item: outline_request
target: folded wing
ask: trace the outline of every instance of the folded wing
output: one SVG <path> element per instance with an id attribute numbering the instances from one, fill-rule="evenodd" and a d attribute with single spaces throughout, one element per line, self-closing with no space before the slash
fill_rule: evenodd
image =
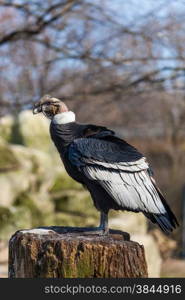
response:
<path id="1" fill-rule="evenodd" d="M 94 138 L 82 138 L 74 141 L 69 150 L 69 159 L 86 177 L 99 183 L 109 194 L 120 207 L 120 208 L 135 211 L 149 212 L 155 214 L 165 214 L 165 208 L 153 183 L 148 172 L 149 166 L 145 158 L 134 148 L 128 144 L 124 145 L 121 144 L 120 139 L 118 144 L 105 140 L 101 140 Z"/>

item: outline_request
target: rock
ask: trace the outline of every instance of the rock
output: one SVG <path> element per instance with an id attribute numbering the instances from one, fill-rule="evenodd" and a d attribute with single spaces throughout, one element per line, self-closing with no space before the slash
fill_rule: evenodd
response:
<path id="1" fill-rule="evenodd" d="M 21 169 L 30 174 L 29 178 L 30 180 L 29 185 L 30 183 L 30 187 L 33 186 L 33 189 L 40 190 L 41 189 L 48 190 L 49 188 L 52 184 L 54 179 L 57 175 L 59 171 L 58 168 L 53 167 L 53 162 L 52 158 L 49 154 L 39 150 L 26 147 L 17 145 L 13 145 L 12 148 L 14 152 L 14 154 L 17 158 L 21 167 Z M 63 166 L 61 164 L 61 170 L 63 170 Z"/>
<path id="2" fill-rule="evenodd" d="M 0 148 L 2 152 L 2 157 L 10 155 L 10 160 L 7 159 L 4 163 L 4 169 L 7 169 L 8 172 L 0 173 L 0 198 L 1 200 L 0 205 L 9 207 L 20 193 L 28 191 L 30 193 L 32 192 L 41 194 L 46 192 L 52 184 L 56 175 L 57 169 L 55 172 L 55 168 L 52 168 L 52 162 L 49 156 L 43 152 L 34 149 L 30 149 L 23 146 L 17 145 L 8 145 L 7 145 Z M 11 165 L 15 168 L 15 164 L 17 164 L 17 169 L 8 171 Z M 53 170 L 51 173 L 51 168 Z"/>
<path id="3" fill-rule="evenodd" d="M 2 263 L 2 265 L 0 262 L 0 278 L 7 278 L 8 276 L 8 268 L 7 264 Z"/>
<path id="4" fill-rule="evenodd" d="M 6 242 L 0 241 L 0 263 L 4 263 L 8 262 L 8 246 Z"/>
<path id="5" fill-rule="evenodd" d="M 177 242 L 174 240 L 170 238 L 165 235 L 158 229 L 155 229 L 151 231 L 152 236 L 153 235 L 156 242 L 159 248 L 160 253 L 163 259 L 166 259 L 172 256 L 173 251 L 177 248 Z"/>
<path id="6" fill-rule="evenodd" d="M 8 143 L 6 143 L 1 137 L 0 139 L 0 173 L 3 172 L 5 172 L 11 170 L 18 169 L 19 166 L 18 161 L 11 148 Z"/>
<path id="7" fill-rule="evenodd" d="M 35 149 L 29 148 L 19 145 L 15 145 L 3 144 L 3 150 L 6 154 L 10 152 L 12 156 L 10 162 L 14 159 L 19 167 L 14 170 L 8 170 L 6 167 L 6 172 L 0 174 L 0 231 L 1 237 L 6 239 L 8 235 L 12 233 L 15 229 L 28 228 L 35 226 L 43 225 L 54 224 L 54 204 L 50 198 L 49 189 L 53 184 L 54 180 L 58 173 L 58 170 L 52 167 L 52 161 L 49 156 L 50 155 Z M 8 159 L 4 167 L 10 166 Z"/>
<path id="8" fill-rule="evenodd" d="M 12 206 L 9 208 L 4 207 L 0 206 L 0 232 L 1 240 L 7 241 L 7 240 L 12 233 L 14 232 L 15 228 L 20 228 L 18 229 L 25 228 L 30 228 L 32 224 L 32 216 L 29 210 L 24 207 L 19 207 L 17 208 Z"/>
<path id="9" fill-rule="evenodd" d="M 158 246 L 155 241 L 155 240 L 152 235 L 148 234 L 132 234 L 131 236 L 131 240 L 136 241 L 144 246 L 145 251 L 145 255 L 148 267 L 148 277 L 160 278 L 162 260 L 160 254 Z"/>
<path id="10" fill-rule="evenodd" d="M 61 162 L 59 165 L 58 173 L 53 184 L 50 189 L 50 193 L 53 195 L 56 195 L 62 191 L 67 190 L 79 190 L 79 191 L 83 189 L 84 191 L 84 189 L 81 184 L 80 184 L 74 180 L 68 175 L 63 166 Z"/>
<path id="11" fill-rule="evenodd" d="M 10 141 L 12 136 L 12 128 L 14 123 L 14 119 L 13 116 L 9 115 L 7 115 L 1 118 L 0 119 L 0 134 L 1 138 L 5 140 L 6 141 Z"/>
<path id="12" fill-rule="evenodd" d="M 115 213 L 117 214 L 113 217 L 110 217 L 109 220 L 109 226 L 114 228 L 126 231 L 130 233 L 136 233 L 145 234 L 147 231 L 147 221 L 145 216 L 141 213 L 123 212 L 119 212 L 121 213 Z"/>
<path id="13" fill-rule="evenodd" d="M 21 167 L 18 159 L 11 147 L 10 145 L 5 142 L 1 140 L 0 141 L 0 206 L 7 206 L 7 207 L 11 205 L 15 195 L 16 197 L 16 190 L 22 189 L 22 185 L 24 188 L 24 177 L 25 176 L 21 177 Z M 20 184 L 21 180 L 23 180 L 22 184 Z"/>
<path id="14" fill-rule="evenodd" d="M 0 175 L 0 206 L 3 207 L 9 207 L 13 202 L 16 196 L 13 185 L 12 186 L 11 178 L 15 178 L 16 177 L 16 173 L 15 176 L 11 176 L 11 174 L 5 174 L 7 175 L 1 174 Z M 16 187 L 16 191 L 18 189 L 17 185 Z"/>
<path id="15" fill-rule="evenodd" d="M 162 265 L 161 276 L 161 277 L 168 278 L 185 278 L 185 260 L 183 259 L 167 258 L 169 259 L 164 260 Z"/>
<path id="16" fill-rule="evenodd" d="M 28 110 L 24 111 L 22 111 L 19 115 L 19 130 L 23 140 L 23 142 L 25 146 L 42 150 L 45 152 L 50 152 L 53 147 L 49 134 L 49 122 L 45 117 L 40 114 L 36 115 L 33 115 L 32 111 Z"/>

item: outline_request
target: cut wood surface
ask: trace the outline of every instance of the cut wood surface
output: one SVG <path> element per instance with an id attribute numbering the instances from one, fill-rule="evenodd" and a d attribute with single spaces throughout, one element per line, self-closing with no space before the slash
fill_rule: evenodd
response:
<path id="1" fill-rule="evenodd" d="M 85 278 L 102 278 L 147 277 L 147 267 L 145 259 L 144 248 L 136 242 L 130 241 L 129 234 L 121 231 L 114 230 L 110 230 L 110 234 L 106 236 L 84 232 L 88 229 L 86 227 L 82 233 L 83 228 L 59 227 L 47 227 L 28 230 L 17 231 L 11 238 L 9 244 L 9 277 L 12 278 Z"/>

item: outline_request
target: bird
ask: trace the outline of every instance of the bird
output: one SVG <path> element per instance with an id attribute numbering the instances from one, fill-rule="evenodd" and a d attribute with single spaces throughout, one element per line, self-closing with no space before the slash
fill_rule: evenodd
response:
<path id="1" fill-rule="evenodd" d="M 96 227 L 97 231 L 103 235 L 109 234 L 108 217 L 109 210 L 131 211 L 136 213 L 141 212 L 152 222 L 158 225 L 161 230 L 167 235 L 173 231 L 179 225 L 177 219 L 156 183 L 153 175 L 153 171 L 145 156 L 134 147 L 121 138 L 112 130 L 106 127 L 93 124 L 83 124 L 76 122 L 76 117 L 74 112 L 69 110 L 67 106 L 62 100 L 45 94 L 33 107 L 33 114 L 43 113 L 44 116 L 51 120 L 50 125 L 50 136 L 58 151 L 68 174 L 75 180 L 83 185 L 89 191 L 95 207 L 100 213 L 100 222 L 99 227 Z"/>

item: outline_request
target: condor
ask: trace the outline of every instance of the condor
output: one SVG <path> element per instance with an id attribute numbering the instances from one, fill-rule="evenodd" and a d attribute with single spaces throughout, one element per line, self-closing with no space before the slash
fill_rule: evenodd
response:
<path id="1" fill-rule="evenodd" d="M 152 175 L 152 171 L 144 156 L 136 149 L 125 141 L 116 136 L 113 131 L 105 127 L 88 124 L 80 124 L 75 121 L 75 114 L 71 111 L 69 111 L 65 103 L 60 100 L 49 95 L 45 95 L 39 102 L 34 105 L 33 112 L 34 114 L 42 112 L 47 118 L 51 119 L 50 130 L 51 137 L 60 155 L 67 172 L 73 179 L 81 183 L 89 190 L 95 206 L 100 212 L 100 225 L 96 230 L 103 234 L 107 234 L 109 230 L 108 227 L 108 213 L 110 209 L 137 212 L 141 212 L 154 223 L 157 223 L 163 232 L 168 233 L 172 231 L 178 224 L 177 220 L 156 184 Z"/>

